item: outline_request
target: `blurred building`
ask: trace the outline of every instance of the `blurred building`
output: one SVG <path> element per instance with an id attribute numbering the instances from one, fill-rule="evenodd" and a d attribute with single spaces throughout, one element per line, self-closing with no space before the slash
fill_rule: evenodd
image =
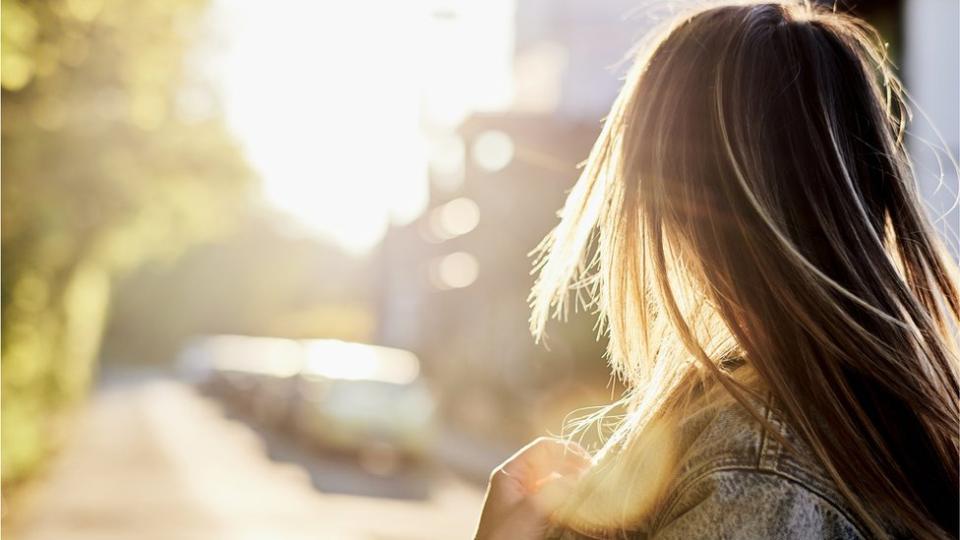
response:
<path id="1" fill-rule="evenodd" d="M 576 164 L 586 156 L 600 125 L 549 116 L 506 113 L 477 115 L 465 122 L 456 134 L 465 150 L 462 187 L 453 193 L 435 188 L 430 210 L 413 223 L 392 229 L 383 244 L 379 339 L 384 343 L 414 350 L 425 360 L 425 370 L 449 392 L 444 409 L 459 419 L 477 424 L 495 423 L 514 406 L 537 407 L 524 401 L 547 387 L 568 384 L 575 376 L 591 378 L 601 386 L 607 380 L 601 345 L 597 343 L 590 318 L 578 317 L 549 339 L 550 351 L 534 343 L 528 329 L 529 310 L 526 299 L 533 281 L 530 253 L 556 222 L 556 212 L 577 174 Z"/>
<path id="2" fill-rule="evenodd" d="M 958 206 L 958 192 L 960 188 L 956 160 L 960 153 L 960 2 L 953 0 L 904 0 L 902 8 L 901 30 L 903 37 L 903 53 L 900 59 L 906 86 L 912 97 L 915 116 L 910 126 L 909 147 L 913 157 L 921 192 L 938 229 L 944 236 L 955 257 L 960 258 L 960 210 Z"/>
<path id="3" fill-rule="evenodd" d="M 536 112 L 594 123 L 606 114 L 622 83 L 622 77 L 629 66 L 629 52 L 638 39 L 669 11 L 682 8 L 684 1 L 663 3 L 658 7 L 654 2 L 631 0 L 608 0 L 597 2 L 586 2 L 575 0 L 519 0 L 516 7 L 513 110 Z"/>

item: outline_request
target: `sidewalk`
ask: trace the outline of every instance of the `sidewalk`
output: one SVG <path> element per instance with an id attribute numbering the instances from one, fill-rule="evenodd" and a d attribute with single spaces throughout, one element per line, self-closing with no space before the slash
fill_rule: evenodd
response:
<path id="1" fill-rule="evenodd" d="M 464 538 L 472 534 L 483 497 L 480 489 L 439 470 L 418 480 L 429 487 L 419 495 L 403 496 L 381 487 L 384 482 L 410 482 L 410 478 L 378 479 L 320 454 L 310 468 L 269 457 L 263 438 L 246 424 L 225 417 L 215 403 L 196 394 L 190 387 L 170 379 L 152 378 L 113 384 L 96 392 L 80 417 L 73 436 L 45 477 L 18 507 L 12 523 L 4 523 L 4 537 L 23 540 L 81 540 L 274 539 L 375 539 Z M 310 475 L 320 475 L 324 483 L 318 487 Z"/>

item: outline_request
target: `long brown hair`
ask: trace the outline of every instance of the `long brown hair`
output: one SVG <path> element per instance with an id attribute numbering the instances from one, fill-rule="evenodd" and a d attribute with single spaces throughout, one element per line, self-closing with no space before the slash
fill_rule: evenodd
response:
<path id="1" fill-rule="evenodd" d="M 902 87 L 893 73 L 878 34 L 862 20 L 807 2 L 728 3 L 679 17 L 642 48 L 554 231 L 543 241 L 538 280 L 532 294 L 532 328 L 539 337 L 549 316 L 566 309 L 571 289 L 599 311 L 608 337 L 610 365 L 627 383 L 631 412 L 618 430 L 621 439 L 669 413 L 694 381 L 711 380 L 758 415 L 749 397 L 756 392 L 722 367 L 723 360 L 742 357 L 785 413 L 868 528 L 880 537 L 891 522 L 919 537 L 939 538 L 958 535 L 960 412 L 958 272 L 923 211 L 904 144 L 905 125 L 910 114 Z"/>

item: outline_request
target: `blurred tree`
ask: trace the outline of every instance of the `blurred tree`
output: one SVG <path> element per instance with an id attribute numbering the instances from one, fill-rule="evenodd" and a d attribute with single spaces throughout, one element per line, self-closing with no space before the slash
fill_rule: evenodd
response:
<path id="1" fill-rule="evenodd" d="M 114 0 L 58 0 L 47 2 L 2 1 L 2 257 L 2 478 L 5 487 L 31 473 L 56 440 L 58 419 L 87 388 L 94 368 L 114 277 L 148 259 L 173 257 L 189 243 L 225 231 L 245 201 L 252 175 L 220 121 L 211 92 L 190 77 L 186 55 L 202 16 L 206 0 L 160 0 L 129 2 Z"/>
<path id="2" fill-rule="evenodd" d="M 368 258 L 351 256 L 330 243 L 297 229 L 288 217 L 261 208 L 251 208 L 239 225 L 228 235 L 196 248 L 173 262 L 159 261 L 144 266 L 121 279 L 116 286 L 101 355 L 104 364 L 169 364 L 187 340 L 194 335 L 224 333 L 302 338 L 326 337 L 357 341 L 371 341 L 374 320 L 372 291 L 375 278 Z"/>

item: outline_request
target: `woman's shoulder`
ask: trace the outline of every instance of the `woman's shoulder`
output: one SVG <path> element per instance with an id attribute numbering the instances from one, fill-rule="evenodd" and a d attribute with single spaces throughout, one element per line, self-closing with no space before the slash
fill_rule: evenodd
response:
<path id="1" fill-rule="evenodd" d="M 843 504 L 844 498 L 813 452 L 776 408 L 752 399 L 748 399 L 753 411 L 738 402 L 733 401 L 699 410 L 680 421 L 676 433 L 677 464 L 674 475 L 677 489 L 701 476 L 717 471 L 738 471 L 779 476 L 823 494 L 827 498 L 839 505 Z"/>
<path id="2" fill-rule="evenodd" d="M 738 538 L 863 538 L 864 529 L 833 482 L 805 443 L 773 407 L 754 401 L 754 414 L 741 404 L 735 402 L 699 411 L 680 422 L 677 434 L 678 462 L 673 482 L 657 513 L 649 523 L 648 533 L 657 538 L 690 538 L 713 537 Z"/>
<path id="3" fill-rule="evenodd" d="M 671 505 L 644 535 L 661 540 L 674 539 L 705 538 L 861 539 L 867 536 L 850 513 L 809 486 L 777 474 L 748 469 L 714 469 L 692 481 L 673 499 Z"/>
<path id="4" fill-rule="evenodd" d="M 624 520 L 622 529 L 588 526 L 575 518 L 553 531 L 548 538 L 653 538 L 657 539 L 690 538 L 764 538 L 857 539 L 866 537 L 866 531 L 807 446 L 772 407 L 754 401 L 756 416 L 738 402 L 722 402 L 700 409 L 672 425 L 669 445 L 653 445 L 656 450 L 670 453 L 669 478 L 653 499 L 637 512 L 638 520 Z M 619 454 L 615 460 L 619 466 L 640 470 L 641 475 L 613 474 L 614 482 L 605 485 L 575 506 L 578 513 L 590 515 L 609 505 L 605 496 L 615 492 L 621 500 L 631 494 L 651 489 L 649 484 L 657 482 L 648 457 L 629 460 L 628 452 Z M 628 506 L 637 506 L 636 501 L 627 501 Z"/>

